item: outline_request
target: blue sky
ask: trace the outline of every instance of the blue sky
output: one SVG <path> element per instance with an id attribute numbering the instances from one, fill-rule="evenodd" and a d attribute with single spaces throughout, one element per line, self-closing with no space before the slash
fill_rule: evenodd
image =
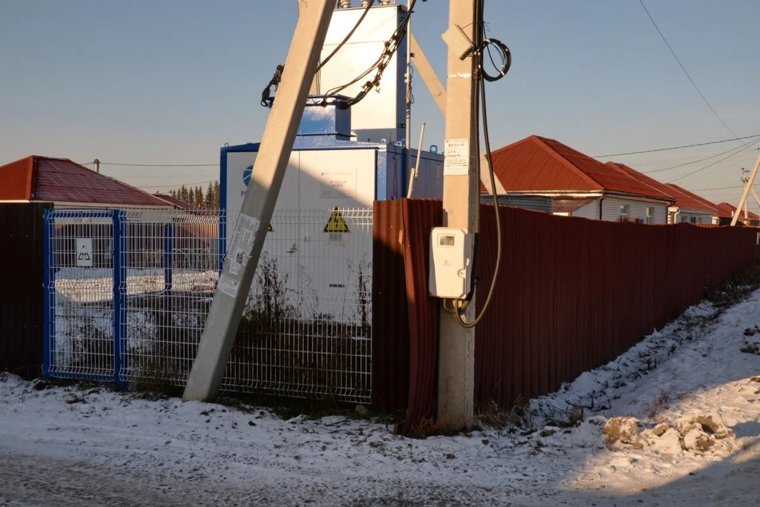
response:
<path id="1" fill-rule="evenodd" d="M 260 92 L 286 54 L 297 14 L 297 0 L 234 0 L 202 1 L 2 0 L 0 12 L 0 164 L 33 154 L 67 157 L 73 160 L 168 164 L 215 164 L 220 146 L 259 140 L 268 112 L 258 104 Z M 488 86 L 492 146 L 503 146 L 531 134 L 549 136 L 592 156 L 734 138 L 703 102 L 662 41 L 638 0 L 564 0 L 526 1 L 486 0 L 489 34 L 506 42 L 513 52 L 513 66 L 508 78 Z M 760 68 L 757 64 L 760 40 L 754 32 L 760 15 L 760 2 L 753 0 L 645 0 L 646 5 L 682 62 L 707 99 L 736 136 L 760 135 Z M 740 145 L 735 142 L 696 148 L 613 158 L 670 182 L 730 154 L 709 158 Z M 739 185 L 739 168 L 752 168 L 760 142 L 677 183 L 716 201 L 737 201 L 740 189 L 705 190 Z M 103 172 L 154 192 L 184 183 L 204 185 L 218 176 L 215 167 L 133 168 L 103 165 Z M 418 2 L 412 29 L 441 77 L 445 76 L 445 47 L 439 36 L 446 29 L 448 1 Z M 413 117 L 414 145 L 421 120 L 428 123 L 425 143 L 442 145 L 443 120 L 419 80 Z M 707 160 L 672 169 L 661 169 L 702 159 Z"/>

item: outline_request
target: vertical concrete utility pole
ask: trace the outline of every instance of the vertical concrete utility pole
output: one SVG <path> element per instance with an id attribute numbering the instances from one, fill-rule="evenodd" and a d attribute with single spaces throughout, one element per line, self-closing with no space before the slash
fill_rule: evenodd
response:
<path id="1" fill-rule="evenodd" d="M 286 60 L 282 77 L 263 135 L 249 184 L 231 240 L 196 358 L 189 376 L 183 398 L 187 400 L 208 400 L 214 398 L 221 382 L 256 268 L 290 155 L 299 123 L 302 116 L 308 91 L 311 84 L 335 4 L 335 0 L 299 0 L 299 17 Z"/>
<path id="2" fill-rule="evenodd" d="M 746 204 L 747 199 L 760 166 L 760 155 L 758 155 L 753 169 L 748 180 L 746 181 L 741 198 L 735 211 L 730 225 L 735 226 L 739 218 L 739 216 L 743 206 Z"/>
<path id="3" fill-rule="evenodd" d="M 443 196 L 443 226 L 461 228 L 472 234 L 476 233 L 479 190 L 479 175 L 476 169 L 477 124 L 475 61 L 471 53 L 461 60 L 463 35 L 474 42 L 477 25 L 475 5 L 478 0 L 450 0 L 449 28 L 444 37 L 448 45 L 448 71 L 446 93 L 444 183 Z M 474 360 L 475 330 L 460 326 L 455 315 L 441 311 L 440 316 L 438 401 L 438 424 L 446 429 L 457 430 L 472 426 L 474 422 Z M 473 319 L 475 307 L 474 297 L 467 310 L 468 321 Z M 448 159 L 457 153 L 461 162 L 454 164 Z"/>

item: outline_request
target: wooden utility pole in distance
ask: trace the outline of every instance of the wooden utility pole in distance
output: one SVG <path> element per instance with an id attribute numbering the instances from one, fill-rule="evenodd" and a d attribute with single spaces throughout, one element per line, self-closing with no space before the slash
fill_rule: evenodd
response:
<path id="1" fill-rule="evenodd" d="M 730 225 L 735 226 L 739 218 L 740 213 L 747 200 L 749 194 L 760 165 L 760 155 L 758 155 L 753 169 L 750 176 L 745 184 L 742 195 L 738 204 Z"/>
<path id="2" fill-rule="evenodd" d="M 472 52 L 462 58 L 467 39 L 474 42 L 478 23 L 475 6 L 478 0 L 450 0 L 449 31 L 443 36 L 448 45 L 448 69 L 446 95 L 444 184 L 443 191 L 443 226 L 465 229 L 467 234 L 476 233 L 479 190 L 479 175 L 476 169 L 477 137 L 477 123 L 476 111 L 477 89 L 475 80 L 476 64 Z M 462 327 L 455 315 L 441 310 L 440 317 L 438 400 L 437 422 L 442 429 L 459 430 L 472 426 L 474 422 L 474 362 L 475 330 Z M 475 303 L 473 298 L 465 313 L 469 321 L 474 317 Z"/>
<path id="3" fill-rule="evenodd" d="M 299 0 L 299 16 L 273 106 L 267 121 L 237 224 L 230 224 L 234 229 L 227 255 L 193 366 L 183 396 L 185 400 L 209 400 L 215 397 L 222 379 L 253 278 L 282 182 L 300 121 L 335 4 L 335 0 Z"/>

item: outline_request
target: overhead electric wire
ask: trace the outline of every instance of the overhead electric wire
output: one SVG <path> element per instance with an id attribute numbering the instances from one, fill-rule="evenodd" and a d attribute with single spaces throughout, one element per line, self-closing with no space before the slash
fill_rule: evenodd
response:
<path id="1" fill-rule="evenodd" d="M 712 163 L 688 173 L 678 177 L 671 181 L 674 182 L 690 177 L 694 175 L 718 164 L 738 154 L 749 147 L 745 145 L 746 146 L 741 146 L 736 149 L 735 152 Z M 758 140 L 750 144 L 757 144 L 760 140 Z"/>
<path id="2" fill-rule="evenodd" d="M 727 130 L 735 137 L 737 137 L 733 131 L 720 116 L 704 95 L 679 58 L 647 8 L 643 0 L 639 0 L 642 7 L 657 31 L 681 69 L 699 95 L 714 115 Z"/>
<path id="3" fill-rule="evenodd" d="M 598 155 L 594 155 L 594 158 L 603 158 L 625 156 L 676 150 L 710 145 L 756 138 L 760 138 L 760 134 L 745 136 L 706 142 L 684 145 L 636 151 Z"/>
<path id="4" fill-rule="evenodd" d="M 704 188 L 692 189 L 692 191 L 710 191 L 729 190 L 733 190 L 745 187 L 742 185 L 736 185 L 734 186 L 726 187 L 722 187 Z"/>
<path id="5" fill-rule="evenodd" d="M 196 163 L 188 164 L 184 164 L 174 163 L 170 164 L 154 163 L 156 164 L 148 163 L 133 163 L 111 162 L 105 162 L 101 161 L 99 165 L 131 167 L 218 167 L 219 163 L 200 164 Z M 94 162 L 86 162 L 81 165 L 89 165 L 94 164 Z"/>
<path id="6" fill-rule="evenodd" d="M 171 188 L 180 188 L 183 186 L 188 186 L 199 185 L 207 183 L 213 183 L 219 181 L 215 179 L 216 180 L 208 180 L 199 182 L 183 183 L 176 184 L 158 185 L 148 185 L 132 184 L 139 188 L 148 189 Z"/>
<path id="7" fill-rule="evenodd" d="M 641 171 L 642 173 L 649 174 L 653 173 L 662 172 L 674 169 L 701 162 L 715 158 L 733 151 L 737 149 L 741 151 L 743 148 L 752 144 L 755 144 L 759 140 L 754 140 L 743 144 L 741 146 L 732 148 L 728 150 L 700 159 L 676 165 L 663 168 L 645 171 Z"/>
<path id="8" fill-rule="evenodd" d="M 374 0 L 369 0 L 364 10 L 358 20 L 354 26 L 344 38 L 323 61 L 320 62 L 315 70 L 315 72 L 319 71 L 323 66 L 327 64 L 340 49 L 347 43 L 364 20 L 373 4 L 374 4 Z"/>

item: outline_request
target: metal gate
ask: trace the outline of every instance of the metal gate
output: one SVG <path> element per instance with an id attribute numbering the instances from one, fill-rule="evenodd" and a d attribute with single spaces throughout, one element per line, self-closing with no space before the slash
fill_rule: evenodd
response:
<path id="1" fill-rule="evenodd" d="M 122 384 L 165 384 L 183 386 L 193 363 L 217 281 L 223 256 L 219 232 L 225 218 L 217 211 L 143 210 L 48 210 L 45 215 L 45 336 L 44 369 L 47 376 L 107 381 Z M 221 388 L 229 391 L 258 392 L 301 397 L 331 397 L 341 401 L 370 402 L 371 389 L 371 290 L 372 210 L 277 211 L 274 217 Z"/>

